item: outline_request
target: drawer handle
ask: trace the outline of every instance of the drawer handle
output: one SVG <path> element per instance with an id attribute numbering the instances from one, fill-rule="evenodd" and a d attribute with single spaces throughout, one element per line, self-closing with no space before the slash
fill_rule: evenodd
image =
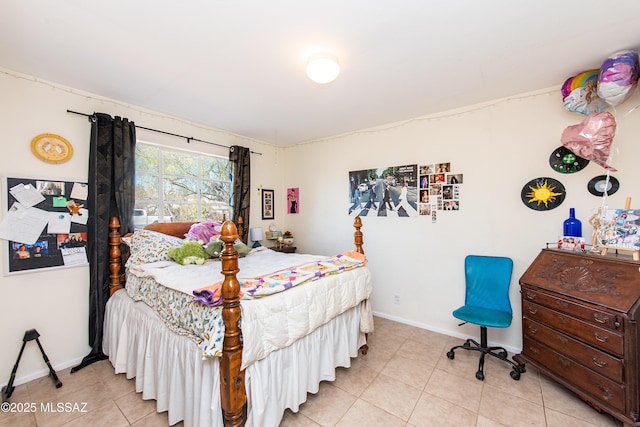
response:
<path id="1" fill-rule="evenodd" d="M 609 337 L 605 335 L 604 336 L 599 334 L 600 333 L 596 332 L 594 334 L 595 339 L 599 341 L 604 343 L 609 341 Z"/>
<path id="2" fill-rule="evenodd" d="M 537 314 L 538 310 L 538 309 L 532 307 L 528 307 L 528 312 L 533 315 Z"/>
<path id="3" fill-rule="evenodd" d="M 556 335 L 557 340 L 561 342 L 562 344 L 566 344 L 568 343 L 568 339 L 565 337 L 561 335 Z"/>
<path id="4" fill-rule="evenodd" d="M 571 366 L 571 362 L 567 359 L 559 356 L 558 358 L 561 364 L 566 368 L 570 367 Z"/>
<path id="5" fill-rule="evenodd" d="M 535 300 L 537 296 L 537 294 L 533 292 L 527 291 L 526 293 L 526 297 L 531 300 Z"/>
<path id="6" fill-rule="evenodd" d="M 559 315 L 558 314 L 558 319 L 561 323 L 565 324 L 569 323 L 569 319 L 566 318 L 566 317 Z"/>
<path id="7" fill-rule="evenodd" d="M 537 355 L 541 352 L 536 348 L 534 347 L 530 347 L 531 354 L 532 353 L 536 355 Z"/>
<path id="8" fill-rule="evenodd" d="M 604 368 L 608 365 L 606 361 L 596 358 L 598 357 L 593 357 L 592 359 L 594 364 L 598 367 L 600 368 Z"/>
<path id="9" fill-rule="evenodd" d="M 593 316 L 595 321 L 602 324 L 606 324 L 608 322 L 609 318 L 610 317 L 600 313 L 594 313 Z"/>
<path id="10" fill-rule="evenodd" d="M 536 334 L 538 331 L 538 329 L 532 326 L 528 326 L 528 330 L 533 334 Z"/>
<path id="11" fill-rule="evenodd" d="M 608 400 L 606 401 L 612 400 L 613 396 L 611 390 L 608 388 L 600 384 L 596 384 L 596 385 L 598 388 L 603 394 L 603 395 L 604 400 Z"/>
<path id="12" fill-rule="evenodd" d="M 555 299 L 555 303 L 558 307 L 563 308 L 568 308 L 568 303 L 566 301 L 556 300 Z"/>

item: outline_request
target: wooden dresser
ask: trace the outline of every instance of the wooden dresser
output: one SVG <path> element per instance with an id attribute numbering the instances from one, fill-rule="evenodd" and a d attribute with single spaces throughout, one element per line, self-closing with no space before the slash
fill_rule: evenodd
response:
<path id="1" fill-rule="evenodd" d="M 551 378 L 562 384 L 598 409 L 609 413 L 629 426 L 635 426 L 640 419 L 640 328 L 637 323 L 640 313 L 640 263 L 628 257 L 605 256 L 544 248 L 520 279 L 522 304 L 523 351 L 513 358 L 520 363 L 529 363 Z"/>

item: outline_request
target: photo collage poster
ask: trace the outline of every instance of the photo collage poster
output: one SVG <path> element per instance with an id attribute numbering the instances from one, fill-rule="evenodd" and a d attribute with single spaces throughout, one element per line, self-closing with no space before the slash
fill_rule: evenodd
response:
<path id="1" fill-rule="evenodd" d="M 451 168 L 451 163 L 437 163 L 395 166 L 349 172 L 349 215 L 354 216 L 408 217 L 419 216 L 430 217 L 434 223 L 437 218 L 437 211 L 458 211 L 460 207 L 461 191 L 463 180 L 463 174 L 455 171 Z"/>
<path id="2" fill-rule="evenodd" d="M 68 267 L 88 264 L 87 251 L 87 223 L 89 214 L 85 206 L 89 188 L 86 183 L 68 181 L 7 178 L 7 210 L 0 225 L 0 238 L 8 241 L 8 273 L 55 267 Z"/>

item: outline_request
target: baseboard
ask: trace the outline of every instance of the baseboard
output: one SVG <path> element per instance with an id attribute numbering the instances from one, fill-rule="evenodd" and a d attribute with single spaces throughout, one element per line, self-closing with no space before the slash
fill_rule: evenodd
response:
<path id="1" fill-rule="evenodd" d="M 412 326 L 449 336 L 466 340 L 470 335 L 434 327 L 433 326 L 413 321 L 379 312 L 373 310 L 373 315 L 407 325 Z M 504 349 L 513 354 L 517 354 L 521 353 L 522 349 L 490 341 L 488 345 L 495 346 L 502 346 Z"/>
<path id="2" fill-rule="evenodd" d="M 43 368 L 43 369 L 21 377 L 16 377 L 14 381 L 13 386 L 21 385 L 39 378 L 47 376 L 50 374 L 49 369 L 47 367 Z M 52 365 L 57 374 L 60 371 L 66 369 L 70 367 L 76 366 L 82 362 L 83 356 L 69 361 L 54 365 Z M 7 386 L 10 378 L 7 378 L 4 382 L 0 384 L 0 388 Z"/>

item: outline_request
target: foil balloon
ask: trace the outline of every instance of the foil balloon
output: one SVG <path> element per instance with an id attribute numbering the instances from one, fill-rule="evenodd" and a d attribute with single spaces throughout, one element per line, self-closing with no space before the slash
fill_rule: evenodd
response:
<path id="1" fill-rule="evenodd" d="M 614 106 L 619 104 L 626 100 L 637 86 L 640 69 L 638 61 L 638 53 L 632 50 L 626 50 L 615 53 L 605 60 L 601 66 L 599 74 L 597 90 L 597 95 L 610 105 Z"/>
<path id="2" fill-rule="evenodd" d="M 613 171 L 617 170 L 606 163 L 608 159 L 613 139 L 616 129 L 616 122 L 614 116 L 607 112 L 599 112 L 587 116 L 580 124 L 567 127 L 563 132 L 561 138 L 562 145 L 569 149 L 576 155 L 586 159 L 590 160 L 606 169 Z"/>
<path id="3" fill-rule="evenodd" d="M 561 89 L 564 105 L 568 111 L 587 115 L 592 113 L 605 111 L 610 106 L 606 102 L 597 95 L 599 73 L 598 69 L 583 72 L 571 77 L 565 81 Z"/>

